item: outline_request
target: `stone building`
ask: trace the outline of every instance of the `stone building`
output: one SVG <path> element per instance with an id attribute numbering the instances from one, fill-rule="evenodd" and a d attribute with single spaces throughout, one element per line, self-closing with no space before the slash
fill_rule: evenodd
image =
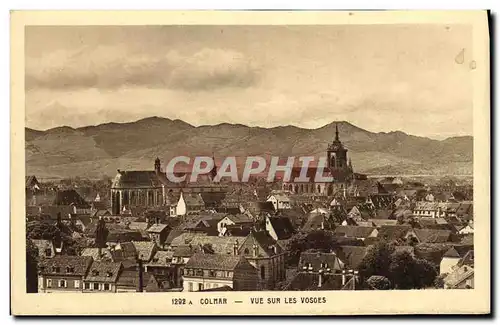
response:
<path id="1" fill-rule="evenodd" d="M 258 290 L 270 290 L 275 289 L 277 284 L 286 279 L 285 260 L 286 253 L 276 240 L 275 240 L 265 231 L 261 231 L 259 232 L 251 232 L 242 243 L 238 250 L 238 253 L 246 258 L 251 265 L 254 266 L 257 271 L 258 277 Z"/>
<path id="2" fill-rule="evenodd" d="M 132 171 L 125 171 L 119 170 L 112 183 L 111 190 L 111 206 L 113 215 L 119 215 L 125 208 L 136 207 L 156 208 L 165 206 L 168 200 L 168 195 L 173 194 L 178 195 L 181 191 L 186 195 L 190 193 L 203 193 L 207 192 L 226 193 L 226 186 L 213 181 L 212 173 L 199 176 L 196 183 L 189 183 L 190 173 L 186 172 L 175 172 L 176 177 L 186 176 L 186 181 L 179 183 L 171 182 L 168 178 L 166 173 L 162 171 L 160 159 L 156 158 L 154 165 L 154 170 Z"/>
<path id="3" fill-rule="evenodd" d="M 256 290 L 258 281 L 256 269 L 242 256 L 237 255 L 237 245 L 234 249 L 234 254 L 225 255 L 219 254 L 209 254 L 197 253 L 190 258 L 184 269 L 183 282 L 184 291 L 190 292 L 223 287 L 231 287 L 233 290 L 244 291 Z"/>
<path id="4" fill-rule="evenodd" d="M 318 172 L 318 167 L 309 167 L 305 176 L 310 180 L 307 182 L 294 181 L 301 175 L 301 167 L 293 167 L 291 173 L 291 177 L 289 182 L 283 182 L 282 189 L 291 193 L 298 194 L 332 195 L 337 191 L 344 188 L 358 179 L 366 179 L 365 175 L 354 173 L 351 161 L 347 154 L 348 150 L 340 140 L 338 126 L 336 126 L 336 132 L 334 140 L 327 148 L 327 166 L 324 168 L 323 175 L 333 177 L 333 182 L 316 182 L 315 179 Z"/>

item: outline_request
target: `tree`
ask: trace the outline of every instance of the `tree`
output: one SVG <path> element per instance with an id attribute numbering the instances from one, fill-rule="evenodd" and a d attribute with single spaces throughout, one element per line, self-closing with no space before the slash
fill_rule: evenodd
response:
<path id="1" fill-rule="evenodd" d="M 109 232 L 109 231 L 106 226 L 104 219 L 100 217 L 94 233 L 95 240 L 95 244 L 97 248 L 101 249 L 106 247 L 106 243 Z"/>
<path id="2" fill-rule="evenodd" d="M 366 282 L 369 286 L 369 287 L 374 289 L 377 290 L 387 290 L 391 289 L 391 283 L 388 278 L 387 278 L 383 276 L 378 276 L 374 275 L 369 278 Z"/>
<path id="3" fill-rule="evenodd" d="M 359 267 L 359 271 L 362 279 L 367 279 L 373 275 L 377 275 L 387 277 L 389 278 L 390 275 L 389 268 L 391 261 L 391 256 L 395 249 L 393 245 L 388 243 L 384 241 L 381 241 L 370 247 L 368 251 L 360 263 Z"/>
<path id="4" fill-rule="evenodd" d="M 413 271 L 413 275 L 415 279 L 415 284 L 416 288 L 425 288 L 433 286 L 435 281 L 438 276 L 438 272 L 436 266 L 432 263 L 424 259 L 415 259 L 414 269 Z"/>
<path id="5" fill-rule="evenodd" d="M 426 260 L 413 257 L 413 255 L 406 251 L 400 252 L 395 252 L 395 248 L 392 244 L 385 242 L 379 242 L 371 247 L 361 262 L 359 268 L 361 279 L 368 279 L 373 276 L 382 276 L 388 278 L 393 288 L 400 289 L 418 289 L 432 286 L 437 275 L 437 268 L 430 262 Z"/>
<path id="6" fill-rule="evenodd" d="M 333 249 L 342 245 L 351 245 L 355 246 L 362 245 L 362 242 L 354 239 L 348 242 L 344 240 L 340 242 L 334 237 L 332 231 L 322 230 L 316 230 L 306 233 L 299 233 L 294 235 L 289 241 L 286 246 L 289 253 L 286 258 L 286 264 L 289 266 L 296 266 L 298 263 L 302 252 L 313 249 L 324 252 L 329 252 Z"/>
<path id="7" fill-rule="evenodd" d="M 443 289 L 444 287 L 444 278 L 449 274 L 445 273 L 447 274 L 442 274 L 436 277 L 433 282 L 434 288 L 439 289 Z"/>
<path id="8" fill-rule="evenodd" d="M 38 249 L 33 243 L 30 239 L 26 239 L 26 275 L 27 293 L 36 293 L 38 290 L 38 276 L 37 272 L 38 262 Z"/>
<path id="9" fill-rule="evenodd" d="M 416 278 L 413 274 L 415 270 L 415 261 L 408 251 L 404 251 L 402 252 L 396 253 L 391 256 L 391 262 L 389 266 L 390 279 L 396 289 L 409 289 L 416 288 Z"/>

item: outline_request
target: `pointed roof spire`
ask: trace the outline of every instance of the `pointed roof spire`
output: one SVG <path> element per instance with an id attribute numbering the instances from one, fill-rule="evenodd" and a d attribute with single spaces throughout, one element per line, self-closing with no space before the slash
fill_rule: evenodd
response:
<path id="1" fill-rule="evenodd" d="M 339 141 L 339 136 L 338 125 L 338 121 L 336 124 L 336 130 L 335 141 Z"/>

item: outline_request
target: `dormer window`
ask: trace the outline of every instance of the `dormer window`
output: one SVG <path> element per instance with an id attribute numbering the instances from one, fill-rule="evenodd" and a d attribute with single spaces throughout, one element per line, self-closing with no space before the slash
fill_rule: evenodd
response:
<path id="1" fill-rule="evenodd" d="M 107 277 L 111 277 L 113 274 L 113 272 L 109 271 L 107 273 Z"/>
<path id="2" fill-rule="evenodd" d="M 99 271 L 97 270 L 92 270 L 92 275 L 94 276 L 98 276 L 99 275 Z"/>
<path id="3" fill-rule="evenodd" d="M 66 273 L 74 273 L 74 267 L 72 267 L 68 266 L 66 269 Z"/>
<path id="4" fill-rule="evenodd" d="M 53 272 L 58 273 L 60 272 L 60 267 L 53 267 Z"/>

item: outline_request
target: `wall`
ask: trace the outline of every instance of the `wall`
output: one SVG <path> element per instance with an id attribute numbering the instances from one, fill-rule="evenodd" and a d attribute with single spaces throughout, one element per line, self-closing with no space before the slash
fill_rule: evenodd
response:
<path id="1" fill-rule="evenodd" d="M 81 292 L 83 287 L 82 277 L 76 276 L 68 276 L 46 275 L 39 275 L 39 292 Z M 66 280 L 66 287 L 59 287 L 59 280 Z M 79 287 L 75 287 L 75 281 L 79 281 Z M 49 289 L 48 284 L 49 280 L 53 281 Z"/>

